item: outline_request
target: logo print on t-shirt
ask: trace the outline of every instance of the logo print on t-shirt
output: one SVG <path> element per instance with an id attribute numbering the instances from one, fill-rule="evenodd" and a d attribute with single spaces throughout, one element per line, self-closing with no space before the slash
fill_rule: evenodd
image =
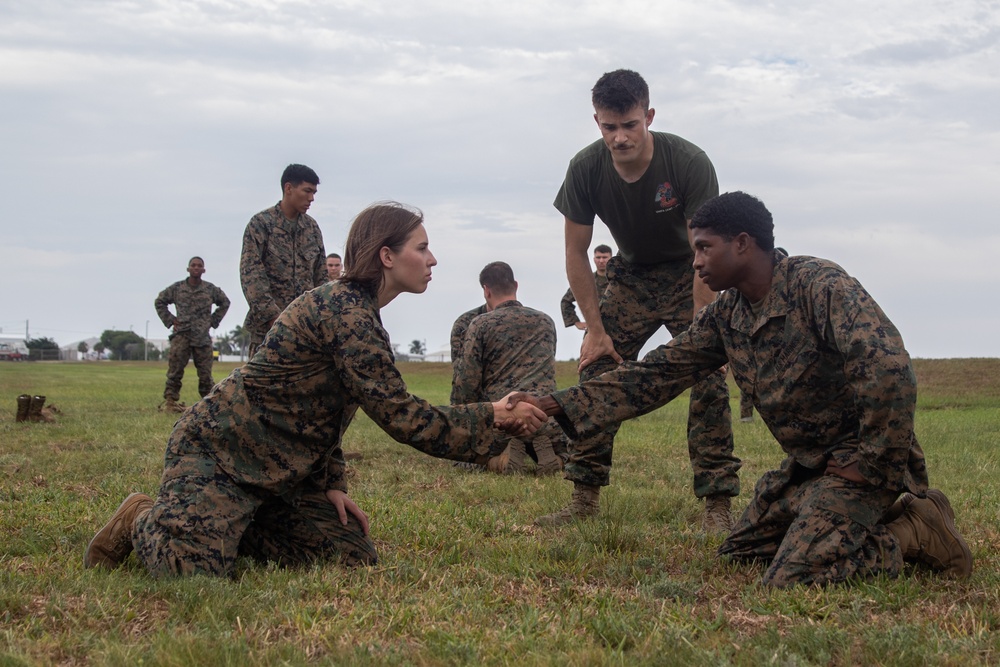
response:
<path id="1" fill-rule="evenodd" d="M 669 209 L 678 205 L 679 201 L 675 196 L 670 182 L 665 182 L 657 188 L 655 199 L 661 209 Z"/>

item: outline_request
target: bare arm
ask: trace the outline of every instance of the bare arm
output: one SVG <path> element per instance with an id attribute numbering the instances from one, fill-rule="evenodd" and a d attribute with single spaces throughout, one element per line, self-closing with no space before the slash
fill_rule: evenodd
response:
<path id="1" fill-rule="evenodd" d="M 599 308 L 599 299 L 588 255 L 589 249 L 593 234 L 592 226 L 578 224 L 565 217 L 565 242 L 567 278 L 580 310 L 587 325 L 587 332 L 582 343 L 579 366 L 581 370 L 601 357 L 609 355 L 618 363 L 624 361 L 615 349 L 612 341 L 605 331 Z"/>

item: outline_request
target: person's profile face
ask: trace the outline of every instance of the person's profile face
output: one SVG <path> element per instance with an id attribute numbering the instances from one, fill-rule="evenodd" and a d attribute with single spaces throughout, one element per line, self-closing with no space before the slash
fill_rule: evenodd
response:
<path id="1" fill-rule="evenodd" d="M 705 228 L 693 228 L 692 233 L 692 240 L 695 253 L 692 264 L 699 278 L 705 282 L 710 289 L 717 292 L 736 286 L 737 278 L 740 269 L 738 261 L 738 255 L 734 250 L 734 239 L 727 240 L 723 237 Z"/>
<path id="2" fill-rule="evenodd" d="M 424 227 L 421 223 L 410 234 L 399 251 L 391 253 L 392 263 L 391 268 L 386 269 L 387 273 L 386 277 L 387 281 L 391 280 L 400 292 L 423 293 L 426 289 L 431 279 L 432 269 L 437 263 L 436 259 L 429 249 L 428 237 Z"/>
<path id="3" fill-rule="evenodd" d="M 306 213 L 310 207 L 317 191 L 317 185 L 303 181 L 297 185 L 286 183 L 284 187 L 283 201 L 294 211 L 299 215 Z"/>

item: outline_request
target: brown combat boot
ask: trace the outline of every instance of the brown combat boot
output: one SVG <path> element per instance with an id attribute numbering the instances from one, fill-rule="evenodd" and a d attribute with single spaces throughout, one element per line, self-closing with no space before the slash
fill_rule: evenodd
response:
<path id="1" fill-rule="evenodd" d="M 886 527 L 898 538 L 904 559 L 922 563 L 943 574 L 960 578 L 969 577 L 973 568 L 973 561 L 970 549 L 954 524 L 954 513 L 946 496 L 940 490 L 930 489 L 925 499 L 914 497 L 906 503 L 901 516 Z"/>
<path id="2" fill-rule="evenodd" d="M 563 461 L 555 452 L 552 446 L 550 439 L 545 437 L 535 439 L 532 444 L 536 454 L 537 458 L 536 476 L 543 476 L 556 474 L 562 470 L 563 466 Z"/>
<path id="3" fill-rule="evenodd" d="M 28 420 L 31 401 L 31 396 L 27 394 L 22 394 L 17 397 L 17 405 L 16 422 L 24 422 Z"/>
<path id="4" fill-rule="evenodd" d="M 717 495 L 705 497 L 705 508 L 702 520 L 702 531 L 708 534 L 722 534 L 727 535 L 732 531 L 733 523 L 733 519 L 731 513 L 731 498 L 727 496 Z"/>
<path id="5" fill-rule="evenodd" d="M 496 474 L 515 474 L 524 472 L 525 468 L 524 460 L 526 456 L 524 442 L 516 438 L 512 438 L 503 452 L 500 455 L 490 458 L 487 464 L 487 470 Z"/>
<path id="6" fill-rule="evenodd" d="M 152 508 L 153 502 L 149 496 L 139 493 L 133 493 L 126 498 L 112 516 L 108 523 L 97 532 L 88 545 L 84 555 L 83 563 L 85 568 L 101 567 L 111 569 L 118 567 L 126 559 L 133 549 L 132 532 L 136 517 Z"/>
<path id="7" fill-rule="evenodd" d="M 880 524 L 887 525 L 893 522 L 901 516 L 907 507 L 916 497 L 910 493 L 905 493 L 901 495 L 887 511 L 880 521 Z M 954 521 L 954 514 L 952 518 Z"/>
<path id="8" fill-rule="evenodd" d="M 43 407 L 40 413 L 41 421 L 48 423 L 55 423 L 57 420 L 57 416 L 63 413 L 57 406 L 49 404 Z"/>
<path id="9" fill-rule="evenodd" d="M 29 422 L 39 422 L 43 421 L 41 413 L 43 407 L 46 399 L 46 396 L 34 395 L 30 397 L 30 403 L 27 418 Z"/>
<path id="10" fill-rule="evenodd" d="M 185 404 L 174 399 L 168 399 L 170 398 L 164 400 L 158 408 L 160 412 L 171 413 L 183 413 L 186 408 Z"/>
<path id="11" fill-rule="evenodd" d="M 599 512 L 599 501 L 600 487 L 574 482 L 574 488 L 570 504 L 558 512 L 536 518 L 534 524 L 540 527 L 555 527 L 564 525 L 580 519 L 595 517 Z"/>

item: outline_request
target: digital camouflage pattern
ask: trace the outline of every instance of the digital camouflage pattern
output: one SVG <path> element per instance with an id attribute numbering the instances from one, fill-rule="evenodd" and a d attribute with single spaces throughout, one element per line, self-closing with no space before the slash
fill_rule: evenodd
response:
<path id="1" fill-rule="evenodd" d="M 567 415 L 559 420 L 572 436 L 587 437 L 610 425 L 660 407 L 727 361 L 739 388 L 751 396 L 756 410 L 788 457 L 781 470 L 765 475 L 757 485 L 754 499 L 719 552 L 737 557 L 774 557 L 766 581 L 778 585 L 815 581 L 837 581 L 856 572 L 899 572 L 898 544 L 878 522 L 889 505 L 905 489 L 921 497 L 928 488 L 924 457 L 913 430 L 916 395 L 916 379 L 899 332 L 863 287 L 833 262 L 810 257 L 785 257 L 777 252 L 770 291 L 756 316 L 741 293 L 731 288 L 699 313 L 691 327 L 638 362 L 627 364 L 592 381 L 554 394 Z M 855 462 L 867 485 L 831 480 L 822 474 L 830 458 L 843 467 Z"/>
<path id="2" fill-rule="evenodd" d="M 561 313 L 565 327 L 570 327 L 574 326 L 581 321 L 577 314 L 575 306 L 576 300 L 571 288 L 566 291 L 560 303 Z M 595 272 L 594 275 L 598 296 L 602 295 L 606 288 L 608 283 L 608 277 Z"/>
<path id="3" fill-rule="evenodd" d="M 256 214 L 251 218 L 244 232 L 240 268 L 240 274 L 242 289 L 249 307 L 244 326 L 251 333 L 251 349 L 260 343 L 267 331 L 269 323 L 279 315 L 291 301 L 303 293 L 329 281 L 325 266 L 326 255 L 321 231 L 313 218 L 303 213 L 295 220 L 288 220 L 281 211 L 280 204 Z"/>
<path id="4" fill-rule="evenodd" d="M 198 376 L 198 392 L 200 397 L 206 396 L 215 383 L 212 373 L 213 357 L 212 346 L 192 346 L 185 335 L 172 336 L 168 354 L 167 377 L 163 397 L 168 400 L 179 401 L 184 372 L 189 359 L 192 359 Z"/>
<path id="5" fill-rule="evenodd" d="M 472 320 L 488 311 L 487 305 L 483 305 L 465 312 L 456 319 L 453 325 L 450 338 L 451 356 L 453 364 L 461 357 L 464 345 L 465 335 Z"/>
<path id="6" fill-rule="evenodd" d="M 174 283 L 159 293 L 154 302 L 157 314 L 164 326 L 173 330 L 169 337 L 168 368 L 163 398 L 175 401 L 179 399 L 184 371 L 189 359 L 193 359 L 199 380 L 198 395 L 205 396 L 214 384 L 211 370 L 213 360 L 210 330 L 219 327 L 231 304 L 223 290 L 211 283 L 203 280 L 197 285 L 191 285 L 187 279 Z M 174 316 L 167 307 L 172 304 L 176 308 L 178 324 L 174 324 Z"/>
<path id="7" fill-rule="evenodd" d="M 341 436 L 346 413 L 358 405 L 371 419 L 396 440 L 433 456 L 484 464 L 494 455 L 493 406 L 486 404 L 436 408 L 409 393 L 395 366 L 388 335 L 382 327 L 375 294 L 350 283 L 330 282 L 295 299 L 280 316 L 251 360 L 213 388 L 212 392 L 182 415 L 169 439 L 161 490 L 150 513 L 137 523 L 133 536 L 139 558 L 152 573 L 228 573 L 238 552 L 295 563 L 336 553 L 352 562 L 373 562 L 374 549 L 355 524 L 344 529 L 320 496 L 328 489 L 347 491 Z"/>
<path id="8" fill-rule="evenodd" d="M 206 346 L 211 347 L 212 343 L 210 329 L 218 328 L 231 305 L 230 301 L 222 289 L 207 281 L 201 280 L 199 285 L 191 286 L 186 279 L 174 283 L 159 293 L 154 302 L 157 314 L 164 326 L 172 330 L 171 339 L 176 335 L 183 335 L 192 347 Z M 179 322 L 175 329 L 174 316 L 169 310 L 168 305 L 174 305 L 177 313 L 176 318 Z M 213 303 L 217 308 L 212 309 Z"/>
<path id="9" fill-rule="evenodd" d="M 455 405 L 474 402 L 499 400 L 513 391 L 525 391 L 535 394 L 547 394 L 556 391 L 555 368 L 556 332 L 554 322 L 547 314 L 524 306 L 517 300 L 510 300 L 497 305 L 495 309 L 472 319 L 465 334 L 463 350 L 455 365 L 451 402 Z M 565 451 L 565 437 L 551 418 L 548 423 L 531 436 L 519 438 L 527 444 L 543 438 L 550 443 L 557 456 Z M 510 439 L 505 436 L 499 436 L 505 442 Z"/>
<path id="10" fill-rule="evenodd" d="M 882 518 L 900 493 L 887 488 L 855 483 L 835 475 L 824 475 L 821 470 L 809 470 L 787 457 L 780 470 L 765 473 L 757 484 L 752 502 L 719 549 L 720 555 L 743 561 L 761 560 L 770 564 L 761 580 L 765 585 L 780 587 L 795 585 L 838 583 L 856 575 L 865 576 L 880 573 L 890 577 L 898 577 L 903 565 L 903 554 L 896 536 L 883 524 Z"/>
<path id="11" fill-rule="evenodd" d="M 740 396 L 740 416 L 741 420 L 753 420 L 753 400 L 751 396 L 741 391 Z"/>
<path id="12" fill-rule="evenodd" d="M 695 273 L 688 260 L 649 265 L 630 264 L 617 255 L 608 262 L 609 283 L 600 300 L 600 310 L 605 329 L 619 354 L 627 360 L 635 360 L 646 341 L 663 325 L 675 338 L 689 326 L 693 310 L 692 287 Z M 722 370 L 705 376 L 691 390 L 688 424 L 688 449 L 692 467 L 694 492 L 697 497 L 738 495 L 740 487 L 738 473 L 741 463 L 734 455 L 728 390 Z M 592 486 L 604 486 L 609 484 L 614 440 L 618 423 L 607 423 L 603 429 L 589 434 L 583 439 L 574 439 L 570 447 L 570 457 L 565 468 L 568 479 Z M 617 367 L 614 360 L 606 356 L 584 368 L 579 378 L 583 383 Z M 726 363 L 724 357 L 716 369 Z"/>
<path id="13" fill-rule="evenodd" d="M 550 393 L 556 390 L 555 372 L 556 331 L 552 319 L 545 313 L 523 306 L 518 300 L 510 300 L 497 305 L 494 310 L 474 318 L 468 326 L 458 364 L 457 380 L 452 389 L 452 404 L 460 404 L 485 400 L 496 401 L 513 391 L 527 391 L 533 393 Z"/>

